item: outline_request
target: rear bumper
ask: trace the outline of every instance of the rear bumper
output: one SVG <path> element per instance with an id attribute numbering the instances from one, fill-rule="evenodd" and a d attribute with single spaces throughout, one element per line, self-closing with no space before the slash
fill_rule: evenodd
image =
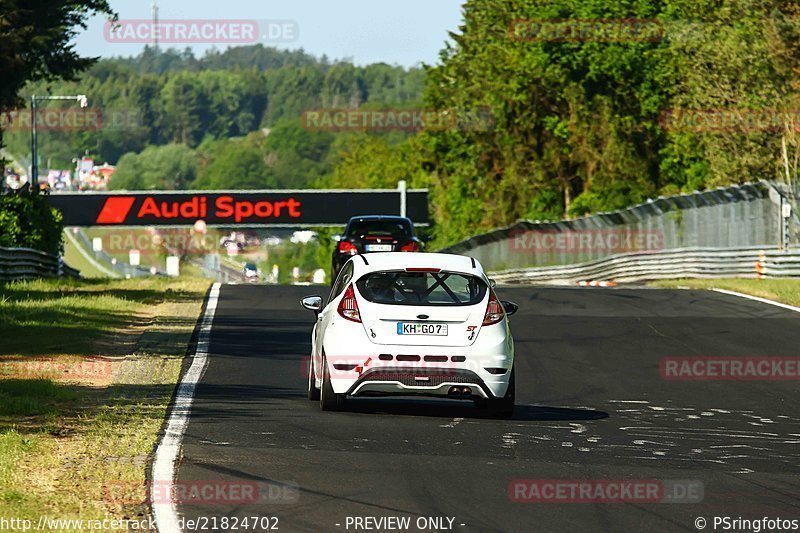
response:
<path id="1" fill-rule="evenodd" d="M 367 335 L 363 324 L 346 321 L 334 321 L 326 332 L 322 347 L 324 352 L 333 391 L 337 394 L 364 395 L 368 393 L 394 394 L 398 395 L 417 394 L 445 396 L 451 386 L 468 386 L 479 396 L 492 397 L 503 397 L 507 391 L 510 375 L 514 362 L 514 344 L 508 328 L 498 325 L 482 328 L 475 342 L 470 346 L 419 346 L 373 343 Z M 398 372 L 410 375 L 391 380 L 390 372 Z M 434 381 L 417 380 L 415 377 L 437 376 Z M 388 374 L 377 380 L 373 371 Z M 322 370 L 319 366 L 315 376 L 323 376 Z"/>
<path id="2" fill-rule="evenodd" d="M 513 357 L 496 356 L 489 358 L 471 357 L 462 362 L 432 363 L 419 362 L 413 363 L 398 361 L 380 361 L 375 356 L 362 358 L 358 362 L 351 357 L 343 358 L 326 356 L 331 385 L 335 393 L 353 396 L 386 395 L 419 395 L 448 397 L 451 387 L 467 387 L 471 389 L 470 396 L 485 398 L 493 398 L 503 397 L 506 393 L 513 364 Z"/>
<path id="3" fill-rule="evenodd" d="M 451 395 L 450 391 L 455 387 L 461 389 L 466 388 L 470 389 L 469 397 L 492 398 L 494 393 L 479 376 L 473 372 L 466 370 L 444 369 L 397 368 L 385 367 L 368 371 L 355 381 L 347 392 L 348 396 L 415 395 L 442 397 L 466 397 L 461 394 Z"/>

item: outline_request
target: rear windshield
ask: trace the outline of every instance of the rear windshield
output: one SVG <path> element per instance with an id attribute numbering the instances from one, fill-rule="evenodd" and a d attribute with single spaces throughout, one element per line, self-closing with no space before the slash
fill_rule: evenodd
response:
<path id="1" fill-rule="evenodd" d="M 368 274 L 361 278 L 356 284 L 361 295 L 370 302 L 382 304 L 450 306 L 473 305 L 482 301 L 488 288 L 483 280 L 477 277 L 465 274 L 445 272 L 421 272 L 387 271 Z"/>
<path id="2" fill-rule="evenodd" d="M 394 220 L 366 220 L 362 221 L 353 221 L 350 226 L 346 235 L 351 236 L 389 236 L 397 238 L 407 237 L 411 237 L 411 227 L 407 222 Z"/>

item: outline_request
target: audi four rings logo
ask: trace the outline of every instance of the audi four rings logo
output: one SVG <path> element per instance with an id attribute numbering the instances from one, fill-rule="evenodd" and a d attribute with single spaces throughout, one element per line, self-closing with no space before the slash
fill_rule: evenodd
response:
<path id="1" fill-rule="evenodd" d="M 137 220 L 201 219 L 210 218 L 223 221 L 230 221 L 236 223 L 249 222 L 285 216 L 292 218 L 301 218 L 301 203 L 292 196 L 282 201 L 263 200 L 259 201 L 238 200 L 228 195 L 218 196 L 210 202 L 207 196 L 202 195 L 179 201 L 169 200 L 164 201 L 151 196 L 145 197 L 141 203 L 133 210 L 137 198 L 133 196 L 114 196 L 107 198 L 96 220 L 97 224 L 124 224 L 132 212 Z"/>

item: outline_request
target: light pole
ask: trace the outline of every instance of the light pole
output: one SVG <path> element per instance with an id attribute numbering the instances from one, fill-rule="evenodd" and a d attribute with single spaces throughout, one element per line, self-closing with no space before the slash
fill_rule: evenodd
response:
<path id="1" fill-rule="evenodd" d="M 37 135 L 36 118 L 37 101 L 42 100 L 77 100 L 80 104 L 81 108 L 86 108 L 88 103 L 86 95 L 64 96 L 41 96 L 31 95 L 31 145 L 32 155 L 30 184 L 32 189 L 38 192 L 38 172 Z"/>

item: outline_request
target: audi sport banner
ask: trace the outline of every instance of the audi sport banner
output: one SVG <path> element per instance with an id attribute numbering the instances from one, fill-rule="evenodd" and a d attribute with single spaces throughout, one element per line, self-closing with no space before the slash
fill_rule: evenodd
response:
<path id="1" fill-rule="evenodd" d="M 396 215 L 400 214 L 401 192 L 394 190 L 343 191 L 335 190 L 320 191 L 304 190 L 300 191 L 258 191 L 204 192 L 200 191 L 135 193 L 95 193 L 53 194 L 49 196 L 51 204 L 63 212 L 65 226 L 177 226 L 192 225 L 200 219 L 210 226 L 342 226 L 350 217 L 358 215 Z M 407 215 L 416 225 L 428 224 L 427 190 L 409 190 L 406 197 Z"/>

